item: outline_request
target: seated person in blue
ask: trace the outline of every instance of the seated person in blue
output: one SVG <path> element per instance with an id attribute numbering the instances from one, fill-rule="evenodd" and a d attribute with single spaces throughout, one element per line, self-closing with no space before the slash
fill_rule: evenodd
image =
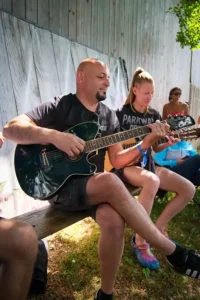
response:
<path id="1" fill-rule="evenodd" d="M 181 141 L 173 145 L 168 147 L 161 151 L 154 154 L 154 158 L 157 164 L 169 168 L 174 172 L 184 177 L 190 181 L 195 185 L 200 185 L 200 155 L 195 153 L 197 152 L 193 148 L 192 144 L 185 141 Z"/>

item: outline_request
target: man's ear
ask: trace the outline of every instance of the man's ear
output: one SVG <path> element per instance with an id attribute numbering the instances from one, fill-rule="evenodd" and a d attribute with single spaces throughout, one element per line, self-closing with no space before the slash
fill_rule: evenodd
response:
<path id="1" fill-rule="evenodd" d="M 83 71 L 78 71 L 77 74 L 77 80 L 79 83 L 83 83 L 84 79 L 84 75 Z"/>

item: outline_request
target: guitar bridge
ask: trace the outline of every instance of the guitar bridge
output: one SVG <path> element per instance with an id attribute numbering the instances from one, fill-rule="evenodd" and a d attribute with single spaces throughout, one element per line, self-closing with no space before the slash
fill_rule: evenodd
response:
<path id="1" fill-rule="evenodd" d="M 46 150 L 45 152 L 46 149 L 43 149 L 41 153 L 41 162 L 43 169 L 50 168 L 49 160 L 48 159 L 46 154 Z"/>

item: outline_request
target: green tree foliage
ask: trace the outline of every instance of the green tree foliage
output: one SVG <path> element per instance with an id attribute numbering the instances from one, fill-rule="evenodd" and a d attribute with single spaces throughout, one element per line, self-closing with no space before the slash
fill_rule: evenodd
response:
<path id="1" fill-rule="evenodd" d="M 185 46 L 189 46 L 191 50 L 198 49 L 200 49 L 200 0 L 180 0 L 178 4 L 176 6 L 168 8 L 170 9 L 167 11 L 176 15 L 179 21 L 179 25 L 180 31 L 178 31 L 176 37 L 176 41 L 180 43 L 181 47 L 184 48 Z"/>

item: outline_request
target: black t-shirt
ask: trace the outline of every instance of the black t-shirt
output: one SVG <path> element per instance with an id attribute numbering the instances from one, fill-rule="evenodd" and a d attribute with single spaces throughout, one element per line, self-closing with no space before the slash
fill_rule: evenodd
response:
<path id="1" fill-rule="evenodd" d="M 120 123 L 120 127 L 122 131 L 132 129 L 143 126 L 153 123 L 154 123 L 158 120 L 162 120 L 160 114 L 154 109 L 150 108 L 144 113 L 139 112 L 134 109 L 133 110 L 129 103 L 125 105 L 120 109 L 116 111 L 116 113 Z M 149 148 L 147 154 L 147 163 L 145 167 L 148 170 L 155 172 L 151 154 L 151 148 Z M 137 164 L 140 165 L 143 159 L 142 156 Z M 144 137 L 142 138 L 138 138 L 135 140 L 139 141 L 143 139 Z"/>
<path id="2" fill-rule="evenodd" d="M 57 130 L 62 132 L 67 130 L 72 127 L 80 123 L 89 121 L 93 121 L 99 124 L 99 131 L 97 137 L 106 136 L 120 131 L 120 128 L 118 120 L 114 111 L 110 109 L 104 104 L 100 101 L 98 105 L 95 113 L 88 110 L 79 100 L 76 95 L 70 94 L 61 98 L 55 97 L 54 102 L 47 102 L 37 107 L 30 112 L 26 114 L 29 118 L 35 122 L 38 126 Z M 104 164 L 105 148 L 98 151 L 98 155 L 92 156 L 89 160 L 97 166 L 97 172 L 104 172 Z"/>
<path id="3" fill-rule="evenodd" d="M 147 112 L 143 113 L 139 112 L 134 109 L 133 110 L 129 104 L 128 104 L 126 105 L 125 105 L 120 109 L 116 111 L 116 113 L 120 123 L 120 128 L 123 130 L 127 130 L 135 128 L 140 126 L 144 126 L 156 122 L 156 120 L 162 120 L 160 115 L 159 112 L 154 109 L 150 108 L 148 108 Z"/>

